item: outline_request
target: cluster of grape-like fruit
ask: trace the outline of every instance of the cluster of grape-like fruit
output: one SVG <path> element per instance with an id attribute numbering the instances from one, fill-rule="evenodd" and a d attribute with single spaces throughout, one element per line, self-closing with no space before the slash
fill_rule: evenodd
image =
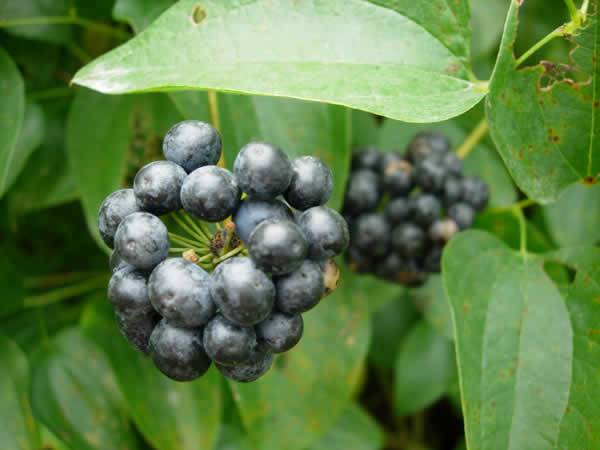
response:
<path id="1" fill-rule="evenodd" d="M 451 150 L 451 143 L 444 135 L 429 132 L 418 134 L 409 144 L 404 155 L 395 152 L 384 153 L 370 147 L 354 153 L 352 164 L 352 172 L 347 185 L 343 214 L 350 226 L 351 243 L 346 253 L 346 260 L 353 271 L 373 274 L 384 279 L 409 286 L 419 286 L 425 282 L 429 273 L 439 272 L 443 247 L 456 233 L 472 226 L 476 213 L 486 208 L 489 196 L 489 187 L 479 177 L 463 175 L 463 163 Z"/>
<path id="2" fill-rule="evenodd" d="M 235 160 L 233 173 L 216 165 L 221 155 L 221 138 L 213 126 L 197 121 L 184 121 L 171 128 L 163 142 L 164 161 L 153 162 L 141 168 L 135 178 L 132 189 L 122 189 L 108 196 L 100 207 L 98 226 L 104 242 L 115 250 L 110 260 L 114 271 L 107 290 L 121 332 L 134 347 L 150 356 L 159 370 L 172 379 L 186 381 L 201 377 L 213 361 L 223 376 L 242 382 L 256 380 L 270 368 L 274 353 L 286 352 L 298 343 L 303 333 L 302 313 L 314 307 L 329 289 L 334 289 L 339 273 L 332 258 L 346 249 L 349 239 L 347 224 L 340 214 L 324 205 L 331 195 L 333 183 L 331 171 L 319 158 L 308 156 L 289 160 L 281 150 L 269 144 L 253 142 L 243 146 Z M 188 235 L 169 232 L 165 223 L 171 221 Z M 177 252 L 179 257 L 167 257 Z"/>

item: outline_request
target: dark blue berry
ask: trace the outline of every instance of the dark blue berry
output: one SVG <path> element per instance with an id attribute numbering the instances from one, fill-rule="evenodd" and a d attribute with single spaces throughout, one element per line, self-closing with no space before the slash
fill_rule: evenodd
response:
<path id="1" fill-rule="evenodd" d="M 354 221 L 351 233 L 354 246 L 365 254 L 371 257 L 381 257 L 387 254 L 390 249 L 390 235 L 391 229 L 390 225 L 383 214 L 377 213 L 371 213 L 360 216 Z"/>
<path id="2" fill-rule="evenodd" d="M 217 315 L 208 323 L 204 330 L 203 339 L 203 343 L 205 350 L 211 359 L 217 363 L 225 365 L 235 365 L 243 363 L 249 359 L 256 344 L 256 335 L 254 329 L 255 328 L 237 325 L 227 320 L 222 315 Z"/>
<path id="3" fill-rule="evenodd" d="M 462 200 L 473 207 L 477 211 L 481 211 L 486 207 L 489 200 L 489 189 L 486 183 L 478 177 L 474 176 L 470 177 L 465 177 L 462 181 Z"/>
<path id="4" fill-rule="evenodd" d="M 297 222 L 305 236 L 308 243 L 308 258 L 315 260 L 320 260 L 329 259 L 343 252 L 348 247 L 349 239 L 348 225 L 343 217 L 333 209 L 323 206 L 316 206 L 305 211 L 298 217 Z"/>
<path id="5" fill-rule="evenodd" d="M 241 382 L 250 382 L 255 381 L 266 373 L 271 367 L 273 360 L 273 354 L 272 352 L 260 350 L 256 348 L 252 352 L 249 358 L 245 363 L 233 366 L 224 365 L 217 363 L 216 366 L 223 376 L 234 381 Z"/>
<path id="6" fill-rule="evenodd" d="M 449 174 L 460 177 L 463 171 L 463 162 L 456 154 L 452 152 L 448 152 L 439 159 L 442 165 L 446 170 Z"/>
<path id="7" fill-rule="evenodd" d="M 363 149 L 354 152 L 352 159 L 352 168 L 354 171 L 362 169 L 366 169 L 370 170 L 374 172 L 378 172 L 381 170 L 382 158 L 383 154 L 376 149 L 371 147 Z"/>
<path id="8" fill-rule="evenodd" d="M 133 187 L 138 204 L 142 210 L 157 215 L 161 215 L 181 209 L 180 191 L 187 174 L 181 167 L 174 163 L 169 161 L 155 161 L 141 168 L 134 180 Z"/>
<path id="9" fill-rule="evenodd" d="M 471 227 L 473 225 L 475 217 L 475 211 L 472 206 L 466 203 L 460 202 L 451 206 L 448 211 L 448 215 L 458 226 L 459 230 L 464 230 Z"/>
<path id="10" fill-rule="evenodd" d="M 425 234 L 420 227 L 412 223 L 404 223 L 394 228 L 392 232 L 392 245 L 395 251 L 401 256 L 407 259 L 410 259 L 421 256 L 425 248 L 426 240 Z"/>
<path id="11" fill-rule="evenodd" d="M 416 184 L 423 190 L 429 192 L 437 193 L 443 190 L 445 181 L 447 176 L 447 171 L 436 158 L 428 158 L 423 160 L 418 164 L 416 166 L 414 174 Z"/>
<path id="12" fill-rule="evenodd" d="M 441 270 L 441 260 L 443 249 L 443 247 L 439 245 L 435 245 L 429 249 L 423 261 L 423 269 L 431 273 L 439 273 Z"/>
<path id="13" fill-rule="evenodd" d="M 222 314 L 229 320 L 237 324 L 250 326 L 260 322 L 268 316 L 274 304 L 275 288 L 270 278 L 254 264 L 250 258 L 242 257 L 234 257 L 220 264 L 212 274 L 211 293 L 213 299 Z"/>
<path id="14" fill-rule="evenodd" d="M 286 201 L 293 207 L 299 210 L 305 210 L 311 207 L 322 205 L 328 201 L 331 195 L 333 188 L 333 177 L 330 170 L 319 158 L 311 156 L 298 157 L 292 161 L 292 168 L 293 172 L 290 184 L 285 194 Z"/>
<path id="15" fill-rule="evenodd" d="M 279 275 L 291 272 L 299 267 L 306 257 L 308 248 L 306 239 L 302 231 L 298 225 L 290 220 L 269 219 L 260 223 L 251 233 L 248 242 L 248 246 L 249 254 L 256 265 L 261 269 L 268 273 Z"/>
<path id="16" fill-rule="evenodd" d="M 183 327 L 196 327 L 204 325 L 213 317 L 216 309 L 210 294 L 210 276 L 200 267 L 182 258 L 171 258 L 164 261 L 154 269 L 149 279 L 149 297 L 152 304 L 157 311 L 174 326 Z"/>
<path id="17" fill-rule="evenodd" d="M 455 176 L 450 176 L 445 180 L 444 187 L 442 196 L 443 198 L 443 202 L 446 208 L 450 207 L 452 205 L 457 202 L 461 201 L 463 193 L 463 186 L 462 179 Z"/>
<path id="18" fill-rule="evenodd" d="M 171 128 L 166 135 L 163 142 L 163 152 L 166 159 L 175 163 L 182 167 L 188 174 L 200 167 L 208 165 L 215 165 L 219 161 L 222 149 L 221 140 L 218 132 L 210 125 L 203 122 L 191 120 L 187 120 L 178 123 Z"/>
<path id="19" fill-rule="evenodd" d="M 204 166 L 189 174 L 183 184 L 181 191 L 181 201 L 185 210 L 196 218 L 210 222 L 218 222 L 232 215 L 238 207 L 241 196 L 241 192 L 231 172 L 225 169 L 215 166 Z"/>
<path id="20" fill-rule="evenodd" d="M 198 328 L 176 328 L 163 319 L 155 328 L 150 338 L 149 353 L 155 365 L 164 374 L 175 381 L 190 381 L 203 375 L 210 368 L 211 361 L 205 352 L 202 343 L 202 330 Z"/>
<path id="21" fill-rule="evenodd" d="M 288 274 L 275 279 L 276 298 L 275 302 L 276 308 L 280 311 L 290 314 L 300 313 L 310 310 L 318 303 L 324 294 L 324 277 L 323 272 L 317 263 L 306 259 L 299 268 Z"/>
<path id="22" fill-rule="evenodd" d="M 408 220 L 412 217 L 412 203 L 409 198 L 403 197 L 393 198 L 386 206 L 385 209 L 385 215 L 390 224 L 395 225 L 399 224 Z"/>
<path id="23" fill-rule="evenodd" d="M 301 314 L 296 314 L 290 315 L 279 312 L 273 312 L 269 317 L 255 327 L 256 331 L 257 339 L 262 349 L 265 346 L 274 353 L 280 353 L 288 351 L 296 345 L 301 339 L 303 332 L 303 320 Z"/>
<path id="24" fill-rule="evenodd" d="M 375 172 L 365 169 L 361 169 L 351 174 L 347 185 L 344 203 L 344 213 L 353 216 L 372 211 L 377 208 L 381 195 L 381 189 L 379 177 Z"/>
<path id="25" fill-rule="evenodd" d="M 249 196 L 257 199 L 270 200 L 282 194 L 288 189 L 292 176 L 292 166 L 288 158 L 282 150 L 269 144 L 257 142 L 253 142 L 244 146 L 237 155 L 234 164 L 234 173 L 241 189 Z"/>
<path id="26" fill-rule="evenodd" d="M 236 233 L 244 243 L 248 243 L 249 238 L 251 233 L 258 224 L 268 219 L 293 220 L 293 213 L 284 203 L 278 200 L 268 201 L 257 200 L 246 198 L 241 203 L 233 218 L 236 228 Z"/>
<path id="27" fill-rule="evenodd" d="M 167 257 L 169 249 L 169 241 L 167 228 L 157 217 L 148 213 L 136 212 L 126 217 L 120 224 L 115 237 L 115 248 L 123 260 L 136 268 L 149 271 L 161 262 Z"/>
<path id="28" fill-rule="evenodd" d="M 124 218 L 133 213 L 140 212 L 140 208 L 137 203 L 133 189 L 123 189 L 112 193 L 103 202 L 99 210 L 98 221 L 98 227 L 100 235 L 105 243 L 112 248 L 114 247 L 114 240 L 117 229 Z"/>
<path id="29" fill-rule="evenodd" d="M 441 204 L 436 196 L 429 194 L 419 194 L 411 199 L 412 203 L 413 220 L 419 225 L 423 227 L 427 227 L 441 216 Z"/>
<path id="30" fill-rule="evenodd" d="M 385 191 L 393 197 L 403 196 L 409 193 L 413 187 L 413 178 L 412 174 L 413 170 L 412 166 L 409 162 L 399 159 L 401 160 L 396 160 L 389 163 L 384 167 L 383 174 L 383 184 Z"/>
<path id="31" fill-rule="evenodd" d="M 414 137 L 407 147 L 407 156 L 409 160 L 416 164 L 431 156 L 442 156 L 450 151 L 451 143 L 447 137 L 437 132 L 421 132 Z"/>
<path id="32" fill-rule="evenodd" d="M 402 156 L 399 152 L 385 152 L 387 153 L 382 153 L 381 160 L 381 172 L 384 172 L 386 167 L 391 163 L 403 160 L 405 159 Z"/>
<path id="33" fill-rule="evenodd" d="M 132 267 L 122 259 L 116 250 L 113 250 L 110 257 L 109 261 L 109 265 L 111 269 L 112 272 L 114 273 L 124 268 L 128 267 Z"/>

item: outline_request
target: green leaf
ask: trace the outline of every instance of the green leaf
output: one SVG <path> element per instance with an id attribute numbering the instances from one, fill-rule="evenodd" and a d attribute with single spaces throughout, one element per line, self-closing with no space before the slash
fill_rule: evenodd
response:
<path id="1" fill-rule="evenodd" d="M 141 35 L 87 65 L 76 74 L 74 82 L 105 93 L 119 93 L 162 90 L 205 89 L 288 97 L 339 104 L 411 122 L 429 122 L 447 119 L 470 109 L 485 95 L 485 88 L 465 79 L 468 71 L 462 60 L 420 25 L 392 9 L 374 5 L 365 0 L 334 0 L 327 2 L 306 2 L 253 0 L 226 4 L 217 0 L 182 0 L 168 10 Z"/>
<path id="2" fill-rule="evenodd" d="M 351 403 L 337 421 L 318 442 L 310 446 L 309 450 L 330 450 L 334 449 L 355 450 L 379 450 L 383 445 L 383 433 L 377 422 L 360 407 L 354 403 Z"/>
<path id="3" fill-rule="evenodd" d="M 137 448 L 133 434 L 124 411 L 124 402 L 113 375 L 109 363 L 99 349 L 75 328 L 71 328 L 62 332 L 51 342 L 50 347 L 40 349 L 39 361 L 34 365 L 32 387 L 32 400 L 35 416 L 70 448 L 85 450 L 99 449 L 106 450 L 131 450 Z"/>
<path id="4" fill-rule="evenodd" d="M 500 52 L 490 86 L 490 94 L 486 102 L 486 110 L 490 125 L 490 132 L 507 167 L 518 186 L 531 198 L 544 204 L 556 199 L 562 190 L 576 181 L 594 182 L 600 170 L 600 159 L 596 154 L 599 147 L 600 125 L 599 109 L 600 84 L 595 81 L 600 75 L 597 53 L 600 43 L 600 25 L 597 12 L 598 4 L 597 0 L 590 3 L 592 10 L 585 28 L 574 38 L 575 48 L 571 63 L 577 68 L 577 77 L 588 81 L 577 83 L 554 79 L 552 72 L 547 73 L 542 65 L 519 70 L 513 52 L 518 24 L 519 2 L 512 2 L 509 12 Z"/>
<path id="5" fill-rule="evenodd" d="M 46 16 L 57 17 L 66 17 L 69 13 L 69 0 L 23 0 L 21 1 L 3 1 L 0 5 L 0 20 L 5 31 L 20 37 L 56 43 L 63 43 L 68 42 L 71 36 L 70 27 L 67 25 L 61 25 L 53 24 L 49 21 L 40 20 Z M 34 23 L 25 25 L 21 25 L 22 21 L 29 21 L 32 19 Z"/>
<path id="6" fill-rule="evenodd" d="M 357 110 L 351 110 L 352 126 L 352 149 L 363 147 L 373 146 L 377 142 L 379 134 L 379 127 L 373 114 Z"/>
<path id="7" fill-rule="evenodd" d="M 360 289 L 361 278 L 347 277 L 344 270 L 342 282 L 337 290 L 304 316 L 304 336 L 298 345 L 290 352 L 277 357 L 273 367 L 262 379 L 250 384 L 229 383 L 244 425 L 254 446 L 262 450 L 287 449 L 303 449 L 317 442 L 338 419 L 346 407 L 359 382 L 369 342 L 368 293 Z"/>
<path id="8" fill-rule="evenodd" d="M 0 96 L 3 100 L 0 103 L 0 197 L 5 193 L 10 181 L 14 180 L 15 174 L 12 172 L 16 169 L 13 161 L 19 161 L 21 157 L 16 155 L 18 151 L 23 149 L 18 147 L 19 136 L 23 125 L 25 110 L 24 83 L 20 73 L 14 62 L 6 51 L 0 47 Z"/>
<path id="9" fill-rule="evenodd" d="M 0 408 L 0 441 L 4 448 L 18 450 L 39 450 L 40 442 L 39 431 L 33 417 L 29 400 L 29 365 L 26 357 L 14 342 L 0 336 L 0 371 L 2 375 L 0 379 L 0 397 L 2 401 Z"/>
<path id="10" fill-rule="evenodd" d="M 556 242 L 561 246 L 589 244 L 594 244 L 600 241 L 600 187 L 596 186 L 590 187 L 576 184 L 564 189 L 557 201 L 542 208 L 549 231 Z"/>
<path id="11" fill-rule="evenodd" d="M 568 312 L 560 292 L 543 270 L 541 259 L 513 251 L 491 235 L 478 231 L 467 231 L 458 235 L 448 244 L 442 260 L 444 283 L 452 311 L 467 443 L 468 449 L 543 449 L 554 448 L 567 406 L 572 377 L 573 345 L 573 333 Z"/>
<path id="12" fill-rule="evenodd" d="M 137 34 L 146 28 L 169 7 L 173 4 L 175 0 L 117 0 L 113 9 L 113 17 L 117 20 L 124 21 L 129 23 Z"/>
<path id="13" fill-rule="evenodd" d="M 134 175 L 141 166 L 149 160 L 159 159 L 162 154 L 161 145 L 163 134 L 181 118 L 165 95 L 124 96 L 120 97 L 100 95 L 84 89 L 78 93 L 72 104 L 66 128 L 66 145 L 69 161 L 79 190 L 89 229 L 96 240 L 102 245 L 96 226 L 98 208 L 107 195 L 125 185 L 130 186 Z"/>
<path id="14" fill-rule="evenodd" d="M 8 158 L 3 173 L 3 177 L 0 181 L 0 196 L 2 196 L 13 184 L 23 169 L 27 161 L 35 149 L 40 146 L 44 137 L 45 129 L 44 114 L 41 107 L 33 103 L 28 103 L 25 110 L 24 119 L 16 144 L 13 148 L 13 153 Z"/>
<path id="15" fill-rule="evenodd" d="M 484 144 L 478 144 L 464 161 L 465 173 L 479 176 L 489 185 L 491 194 L 490 201 L 490 206 L 500 206 L 512 204 L 516 201 L 517 195 L 514 185 L 502 162 L 491 148 Z M 404 123 L 398 121 L 386 120 L 381 127 L 379 139 L 377 146 L 386 151 L 397 151 L 404 152 L 407 145 L 419 131 L 433 130 L 446 134 L 451 140 L 455 147 L 459 146 L 465 139 L 467 134 L 454 120 L 438 124 L 417 125 Z"/>
<path id="16" fill-rule="evenodd" d="M 82 326 L 86 335 L 98 343 L 110 360 L 119 385 L 124 396 L 129 414 L 142 434 L 153 447 L 163 450 L 206 450 L 214 448 L 219 433 L 222 408 L 220 374 L 213 368 L 203 377 L 196 381 L 185 383 L 175 382 L 162 375 L 155 367 L 150 358 L 132 349 L 124 340 L 118 331 L 115 319 L 104 297 L 102 295 L 85 313 L 82 319 Z"/>
<path id="17" fill-rule="evenodd" d="M 418 312 L 405 291 L 393 298 L 375 311 L 372 316 L 372 337 L 369 352 L 369 358 L 372 363 L 381 369 L 393 370 L 397 352 L 406 334 L 418 318 Z M 381 290 L 376 290 L 378 297 L 382 294 Z"/>
<path id="18" fill-rule="evenodd" d="M 350 155 L 350 112 L 346 109 L 337 106 L 320 104 L 288 99 L 232 95 L 219 95 L 224 150 L 227 165 L 231 167 L 241 147 L 251 141 L 265 141 L 277 145 L 292 158 L 304 155 L 314 155 L 320 157 L 331 169 L 334 175 L 334 191 L 328 206 L 339 210 L 342 203 L 345 187 Z"/>
<path id="19" fill-rule="evenodd" d="M 453 329 L 449 305 L 444 290 L 441 276 L 437 274 L 431 274 L 428 279 L 425 285 L 419 288 L 411 290 L 410 294 L 411 298 L 425 319 L 437 332 L 448 339 L 454 339 Z"/>
<path id="20" fill-rule="evenodd" d="M 412 414 L 430 405 L 440 398 L 447 390 L 450 382 L 454 379 L 455 369 L 454 354 L 452 342 L 445 337 L 439 334 L 424 321 L 420 321 L 413 326 L 402 343 L 396 361 L 394 387 L 395 385 L 395 399 L 394 404 L 397 414 L 401 416 Z"/>
<path id="21" fill-rule="evenodd" d="M 573 359 L 572 380 L 568 406 L 561 425 L 557 448 L 562 450 L 573 449 L 592 449 L 600 447 L 600 408 L 593 393 L 600 391 L 600 380 L 598 376 L 600 368 L 600 249 L 577 247 L 578 248 L 563 249 L 547 257 L 558 260 L 576 270 L 574 282 L 563 290 L 573 329 Z"/>

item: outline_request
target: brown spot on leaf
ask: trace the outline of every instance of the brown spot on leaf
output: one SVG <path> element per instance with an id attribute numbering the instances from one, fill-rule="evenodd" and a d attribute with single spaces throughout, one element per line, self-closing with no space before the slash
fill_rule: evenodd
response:
<path id="1" fill-rule="evenodd" d="M 194 24 L 197 25 L 201 23 L 206 17 L 206 12 L 202 5 L 198 4 L 196 5 L 195 5 L 192 11 L 192 15 L 191 17 Z"/>
<path id="2" fill-rule="evenodd" d="M 590 185 L 591 186 L 597 184 L 596 177 L 592 176 L 588 176 L 583 179 L 583 183 L 586 185 Z"/>

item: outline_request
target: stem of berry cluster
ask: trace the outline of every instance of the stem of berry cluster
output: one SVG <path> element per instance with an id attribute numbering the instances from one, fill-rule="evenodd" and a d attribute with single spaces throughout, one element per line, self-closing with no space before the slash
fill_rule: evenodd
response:
<path id="1" fill-rule="evenodd" d="M 456 151 L 457 156 L 462 159 L 465 159 L 481 140 L 485 136 L 489 129 L 488 123 L 484 117 L 479 123 L 471 132 L 467 137 L 460 147 Z"/>

